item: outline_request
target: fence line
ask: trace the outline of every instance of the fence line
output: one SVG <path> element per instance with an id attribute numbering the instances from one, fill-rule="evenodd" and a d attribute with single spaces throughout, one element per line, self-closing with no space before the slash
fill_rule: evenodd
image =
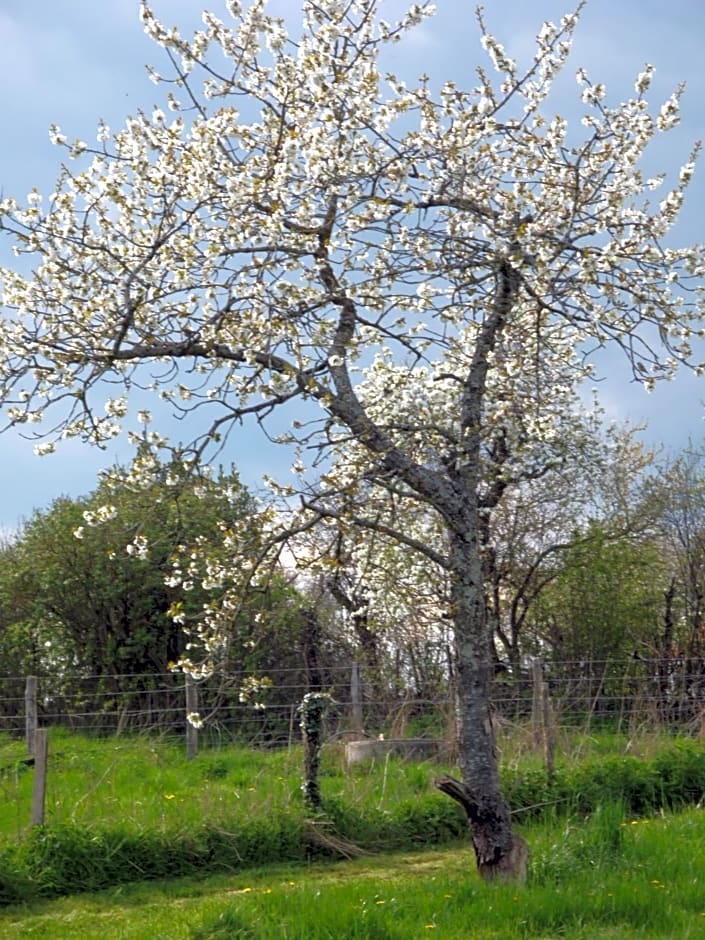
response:
<path id="1" fill-rule="evenodd" d="M 271 688 L 264 688 L 261 674 L 240 671 L 206 681 L 188 683 L 180 673 L 96 676 L 72 675 L 0 678 L 0 727 L 18 736 L 24 734 L 31 753 L 36 727 L 60 726 L 102 734 L 116 734 L 131 731 L 172 732 L 188 736 L 189 753 L 197 753 L 196 729 L 187 719 L 188 713 L 196 713 L 206 722 L 202 734 L 225 735 L 242 742 L 270 746 L 288 743 L 298 737 L 297 709 L 309 688 L 301 670 L 270 670 Z M 608 720 L 622 728 L 645 723 L 668 725 L 699 733 L 705 729 L 705 660 L 676 663 L 642 659 L 622 661 L 568 661 L 530 664 L 515 676 L 498 673 L 493 686 L 493 705 L 499 721 L 532 721 L 538 735 L 548 707 L 556 724 Z M 324 669 L 324 679 L 337 704 L 328 721 L 332 734 L 357 733 L 402 735 L 408 731 L 429 736 L 447 733 L 454 711 L 452 690 L 443 676 L 421 696 L 416 689 L 388 685 L 355 662 Z"/>

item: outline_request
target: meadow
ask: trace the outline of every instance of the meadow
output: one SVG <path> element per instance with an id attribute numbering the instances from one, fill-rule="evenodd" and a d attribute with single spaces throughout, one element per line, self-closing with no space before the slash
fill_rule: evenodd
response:
<path id="1" fill-rule="evenodd" d="M 203 748 L 194 761 L 186 758 L 183 740 L 175 735 L 128 735 L 100 737 L 72 733 L 58 727 L 49 729 L 49 767 L 46 806 L 47 826 L 103 827 L 118 824 L 130 831 L 188 832 L 208 821 L 215 826 L 227 826 L 234 821 L 301 813 L 303 758 L 301 746 L 265 750 L 220 741 Z M 622 799 L 637 812 L 654 806 L 687 804 L 696 800 L 705 784 L 705 749 L 697 739 L 660 733 L 631 736 L 602 730 L 589 734 L 565 729 L 559 738 L 557 770 L 552 780 L 547 779 L 541 757 L 531 743 L 531 729 L 518 728 L 500 738 L 504 784 L 514 811 L 528 817 L 565 806 L 589 811 L 604 800 Z M 323 747 L 321 766 L 322 793 L 329 813 L 349 816 L 386 815 L 411 802 L 430 797 L 457 812 L 455 805 L 433 789 L 433 779 L 439 772 L 455 772 L 451 766 L 434 762 L 411 763 L 395 757 L 351 768 L 345 766 L 343 744 L 330 742 Z M 23 740 L 0 734 L 0 841 L 22 841 L 29 828 L 33 770 L 25 762 L 26 752 Z"/>
<path id="2" fill-rule="evenodd" d="M 406 940 L 433 936 L 447 940 L 509 940 L 513 938 L 581 938 L 585 940 L 657 940 L 705 937 L 705 860 L 700 850 L 705 836 L 705 821 L 699 809 L 641 819 L 622 818 L 621 806 L 612 804 L 586 821 L 573 818 L 537 824 L 523 830 L 533 849 L 532 875 L 526 887 L 483 884 L 472 870 L 471 852 L 465 842 L 442 850 L 386 855 L 346 862 L 269 867 L 235 875 L 135 884 L 100 892 L 6 908 L 0 915 L 0 934 L 7 940 L 23 937 L 142 940 L 233 940 Z"/>
<path id="3" fill-rule="evenodd" d="M 701 850 L 705 827 L 698 804 L 705 796 L 705 749 L 700 742 L 661 735 L 628 738 L 606 733 L 563 737 L 555 776 L 549 780 L 526 735 L 517 733 L 503 740 L 504 783 L 518 826 L 533 850 L 528 886 L 486 885 L 476 877 L 465 821 L 459 807 L 433 789 L 433 776 L 449 768 L 427 762 L 415 764 L 393 759 L 347 770 L 339 744 L 324 747 L 321 778 L 323 812 L 311 818 L 301 796 L 302 751 L 297 747 L 267 753 L 227 744 L 203 750 L 195 760 L 186 760 L 181 740 L 147 737 L 89 738 L 51 729 L 46 826 L 29 828 L 32 777 L 21 742 L 0 738 L 0 936 L 69 937 L 302 938 L 517 937 L 705 937 L 705 862 Z"/>

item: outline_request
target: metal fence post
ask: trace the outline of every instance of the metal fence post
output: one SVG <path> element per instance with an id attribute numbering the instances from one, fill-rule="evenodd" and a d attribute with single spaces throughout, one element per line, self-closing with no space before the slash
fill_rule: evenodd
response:
<path id="1" fill-rule="evenodd" d="M 351 696 L 352 718 L 352 729 L 360 735 L 363 730 L 363 720 L 362 701 L 361 684 L 359 663 L 355 660 L 352 664 L 351 677 Z"/>

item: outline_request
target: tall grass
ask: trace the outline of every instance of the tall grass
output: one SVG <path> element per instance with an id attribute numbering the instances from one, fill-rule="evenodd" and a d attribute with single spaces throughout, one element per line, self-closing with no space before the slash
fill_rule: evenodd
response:
<path id="1" fill-rule="evenodd" d="M 404 874 L 402 865 L 378 878 L 317 883 L 313 878 L 291 886 L 259 884 L 233 901 L 220 905 L 190 929 L 193 940 L 240 937 L 256 940 L 322 940 L 330 937 L 392 940 L 435 935 L 458 940 L 525 937 L 626 938 L 705 937 L 705 858 L 693 859 L 693 849 L 705 837 L 705 819 L 693 812 L 681 817 L 638 822 L 623 818 L 621 805 L 613 803 L 586 820 L 563 827 L 539 827 L 528 836 L 538 849 L 539 865 L 526 889 L 510 885 L 487 885 L 453 865 L 423 873 Z"/>
<path id="2" fill-rule="evenodd" d="M 433 778 L 443 767 L 429 763 L 411 764 L 395 759 L 346 771 L 340 747 L 325 747 L 321 772 L 323 814 L 310 821 L 301 793 L 302 756 L 299 747 L 270 753 L 235 747 L 202 752 L 195 760 L 187 761 L 180 742 L 143 738 L 91 739 L 53 730 L 50 736 L 50 761 L 46 827 L 28 830 L 33 771 L 21 762 L 21 744 L 6 740 L 0 743 L 0 786 L 4 791 L 0 809 L 0 903 L 100 888 L 139 880 L 181 876 L 202 871 L 236 872 L 259 865 L 285 861 L 307 862 L 322 857 L 337 857 L 356 847 L 372 852 L 440 845 L 467 835 L 466 821 L 459 807 L 433 789 Z M 605 822 L 606 807 L 619 803 L 627 814 L 647 814 L 660 807 L 676 807 L 700 800 L 705 794 L 705 749 L 696 742 L 662 740 L 658 746 L 649 742 L 649 757 L 604 756 L 574 764 L 563 762 L 550 780 L 532 755 L 507 762 L 503 784 L 520 826 L 540 818 L 583 818 L 595 812 L 594 825 Z"/>
<path id="3" fill-rule="evenodd" d="M 49 738 L 49 767 L 47 797 L 47 823 L 51 825 L 109 825 L 118 820 L 135 828 L 162 831 L 198 827 L 206 819 L 217 825 L 237 819 L 300 807 L 303 758 L 301 747 L 266 752 L 238 746 L 202 751 L 194 761 L 186 758 L 182 742 L 165 738 L 154 740 L 146 737 L 95 739 L 51 728 Z M 377 807 L 381 812 L 403 800 L 431 790 L 433 776 L 443 768 L 429 763 L 414 765 L 395 759 L 350 771 L 345 770 L 343 747 L 332 745 L 323 749 L 321 775 L 326 797 L 354 808 Z M 30 818 L 32 770 L 18 760 L 24 756 L 21 744 L 0 739 L 0 839 L 22 836 Z"/>
<path id="4" fill-rule="evenodd" d="M 534 871 L 526 887 L 482 883 L 474 873 L 470 848 L 361 859 L 351 863 L 273 868 L 206 880 L 130 886 L 117 891 L 35 904 L 0 913 L 0 935 L 6 940 L 32 935 L 59 940 L 80 936 L 84 940 L 143 940 L 146 936 L 160 940 L 382 940 L 441 937 L 445 940 L 514 940 L 520 938 L 595 940 L 692 940 L 705 936 L 705 859 L 699 849 L 705 837 L 705 820 L 699 810 L 641 819 L 622 816 L 619 804 L 606 806 L 588 819 L 575 817 L 534 825 L 525 833 L 534 851 Z"/>
<path id="5" fill-rule="evenodd" d="M 297 747 L 270 752 L 235 746 L 203 750 L 195 760 L 187 761 L 182 740 L 167 737 L 129 736 L 101 739 L 72 734 L 60 729 L 50 729 L 47 821 L 49 825 L 104 826 L 119 821 L 130 828 L 162 831 L 189 830 L 207 820 L 219 825 L 256 814 L 263 815 L 301 806 L 302 751 Z M 526 820 L 532 812 L 543 813 L 547 804 L 560 806 L 561 801 L 582 800 L 579 808 L 587 811 L 606 799 L 621 799 L 626 789 L 626 800 L 636 812 L 669 802 L 696 802 L 703 793 L 705 750 L 693 741 L 651 735 L 636 741 L 614 735 L 562 737 L 556 780 L 548 782 L 540 759 L 528 744 L 528 735 L 521 730 L 501 738 L 504 785 L 513 808 Z M 323 799 L 357 813 L 393 811 L 401 802 L 432 793 L 435 774 L 453 769 L 430 762 L 414 764 L 395 759 L 346 770 L 341 745 L 324 746 L 321 770 Z M 0 840 L 22 839 L 29 823 L 33 772 L 22 760 L 26 756 L 23 743 L 0 735 Z"/>

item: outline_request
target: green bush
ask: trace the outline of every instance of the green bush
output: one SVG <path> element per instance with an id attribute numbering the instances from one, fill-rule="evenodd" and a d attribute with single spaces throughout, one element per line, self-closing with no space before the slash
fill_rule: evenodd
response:
<path id="1" fill-rule="evenodd" d="M 523 820 L 545 816 L 547 812 L 588 814 L 609 803 L 618 803 L 624 806 L 626 812 L 637 816 L 650 813 L 661 808 L 672 808 L 696 803 L 705 796 L 705 749 L 694 741 L 677 742 L 651 760 L 645 760 L 634 757 L 606 757 L 577 765 L 558 767 L 550 781 L 543 771 L 515 769 L 504 777 L 504 790 L 510 804 Z"/>
<path id="2" fill-rule="evenodd" d="M 691 740 L 684 740 L 676 743 L 673 747 L 654 758 L 652 764 L 659 781 L 661 805 L 672 808 L 699 802 L 705 796 L 705 748 Z"/>
<path id="3" fill-rule="evenodd" d="M 136 833 L 121 829 L 92 829 L 75 826 L 37 827 L 30 832 L 22 851 L 26 877 L 33 880 L 39 893 L 49 896 L 95 890 L 126 882 L 183 876 L 201 871 L 230 871 L 282 861 L 296 861 L 304 859 L 303 820 L 283 814 L 276 819 L 249 819 L 238 824 L 237 832 L 227 832 L 207 827 L 193 833 L 147 832 Z M 25 896 L 16 889 L 4 902 L 9 903 Z"/>
<path id="4" fill-rule="evenodd" d="M 401 840 L 404 846 L 415 847 L 452 841 L 468 834 L 468 823 L 462 809 L 455 803 L 447 799 L 441 799 L 435 794 L 428 794 L 415 799 L 402 801 L 390 811 L 388 818 L 392 839 L 394 834 Z"/>
<path id="5" fill-rule="evenodd" d="M 185 874 L 190 868 L 183 864 L 183 847 L 176 844 L 175 839 L 169 842 L 159 833 L 132 833 L 115 829 L 94 830 L 76 826 L 63 825 L 54 827 L 38 827 L 32 830 L 25 845 L 26 863 L 44 894 L 52 895 L 98 889 L 128 881 Z"/>
<path id="6" fill-rule="evenodd" d="M 581 813 L 591 813 L 604 804 L 615 802 L 621 802 L 629 813 L 639 815 L 651 812 L 661 804 L 658 774 L 651 763 L 631 757 L 611 757 L 579 767 L 568 773 L 567 790 L 573 797 L 575 810 Z"/>

